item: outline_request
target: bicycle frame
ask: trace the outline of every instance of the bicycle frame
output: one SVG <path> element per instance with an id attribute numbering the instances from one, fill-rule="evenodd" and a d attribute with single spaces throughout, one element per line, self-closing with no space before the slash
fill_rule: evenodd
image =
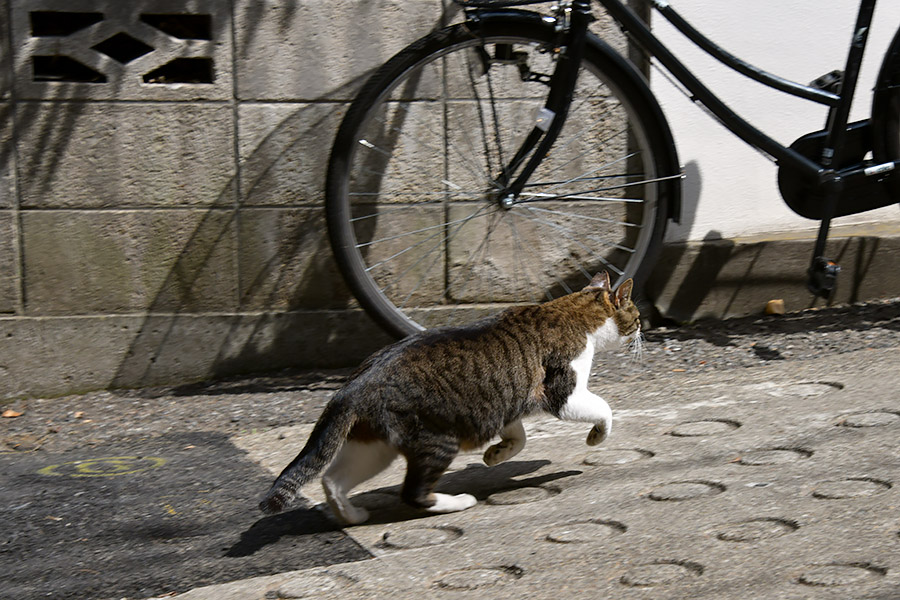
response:
<path id="1" fill-rule="evenodd" d="M 656 10 L 691 41 L 722 63 L 745 76 L 776 90 L 829 106 L 830 110 L 827 126 L 828 136 L 821 164 L 813 161 L 776 141 L 756 128 L 729 108 L 666 48 L 637 15 L 618 0 L 598 0 L 636 42 L 659 61 L 693 95 L 693 99 L 707 108 L 731 131 L 746 142 L 770 155 L 781 163 L 797 170 L 813 181 L 826 185 L 837 177 L 831 166 L 840 163 L 840 153 L 865 47 L 876 0 L 861 0 L 854 35 L 847 58 L 841 92 L 836 94 L 787 80 L 750 65 L 723 50 L 691 26 L 664 0 L 651 0 Z"/>
<path id="2" fill-rule="evenodd" d="M 722 63 L 741 74 L 778 91 L 829 106 L 824 145 L 818 163 L 790 147 L 784 146 L 757 129 L 729 108 L 666 48 L 639 17 L 619 0 L 597 0 L 638 44 L 658 60 L 693 95 L 693 99 L 707 108 L 726 128 L 749 144 L 776 159 L 780 165 L 796 172 L 823 192 L 820 226 L 809 270 L 808 288 L 815 295 L 828 297 L 833 290 L 839 269 L 837 264 L 823 256 L 831 221 L 837 212 L 839 201 L 848 181 L 894 171 L 891 176 L 896 177 L 897 161 L 869 167 L 858 165 L 837 169 L 843 162 L 848 136 L 848 119 L 874 11 L 876 0 L 861 0 L 844 70 L 840 93 L 836 94 L 808 85 L 799 84 L 766 72 L 746 63 L 719 47 L 691 26 L 664 0 L 650 0 L 655 9 L 692 42 Z"/>
<path id="3" fill-rule="evenodd" d="M 850 147 L 860 132 L 859 123 L 848 128 L 849 115 L 877 0 L 861 0 L 838 94 L 811 85 L 803 85 L 764 71 L 728 53 L 695 29 L 670 6 L 668 0 L 649 0 L 656 10 L 691 41 L 720 62 L 747 77 L 775 90 L 827 106 L 829 110 L 825 129 L 809 136 L 823 134 L 822 147 L 804 154 L 797 142 L 788 148 L 762 132 L 732 110 L 691 72 L 650 30 L 643 20 L 620 0 L 597 0 L 637 45 L 659 60 L 663 67 L 689 91 L 693 100 L 704 106 L 732 133 L 777 161 L 781 170 L 805 182 L 822 199 L 809 214 L 799 211 L 781 189 L 784 199 L 799 214 L 820 220 L 820 225 L 809 272 L 809 290 L 816 295 L 828 297 L 833 290 L 839 267 L 823 256 L 831 221 L 836 215 L 863 211 L 892 203 L 876 182 L 900 177 L 900 160 L 877 165 L 866 164 L 861 160 L 847 164 L 846 158 L 857 159 Z M 549 130 L 536 125 L 502 175 L 506 186 L 496 197 L 505 209 L 515 205 L 526 182 L 552 145 L 565 119 L 575 82 L 588 25 L 593 18 L 590 14 L 590 0 L 570 0 L 559 8 L 563 37 L 558 47 L 562 57 L 574 60 L 560 60 L 552 76 L 546 108 L 551 118 Z M 531 150 L 533 154 L 512 182 L 508 180 Z M 476 8 L 490 6 L 490 1 L 468 0 L 467 6 Z M 531 0 L 500 0 L 499 6 L 514 6 Z M 869 197 L 863 187 L 876 180 L 875 190 Z M 844 193 L 853 204 L 852 210 L 845 210 Z"/>

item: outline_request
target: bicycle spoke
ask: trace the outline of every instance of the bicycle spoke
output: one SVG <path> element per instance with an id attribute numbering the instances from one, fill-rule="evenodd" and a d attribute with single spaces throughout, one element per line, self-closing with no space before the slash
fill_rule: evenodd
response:
<path id="1" fill-rule="evenodd" d="M 449 280 L 441 297 L 443 299 L 447 299 L 450 290 L 456 286 L 459 278 L 459 273 L 468 272 L 469 274 L 463 282 L 459 295 L 466 289 L 474 271 L 470 268 L 476 255 L 480 254 L 487 245 L 498 220 L 496 217 L 497 210 L 491 215 L 495 217 L 490 223 L 486 234 L 477 248 L 469 254 L 468 259 L 461 267 L 457 269 L 457 273 L 452 280 Z"/>
<path id="2" fill-rule="evenodd" d="M 383 265 L 392 260 L 428 242 L 441 235 L 442 233 L 438 232 L 421 241 L 414 244 L 366 268 L 367 272 L 372 270 L 379 266 Z M 439 240 L 438 244 L 434 245 L 426 254 L 430 254 L 439 247 L 445 244 L 449 239 L 446 235 Z"/>
<path id="3" fill-rule="evenodd" d="M 543 106 L 550 92 L 547 80 L 559 55 L 548 51 L 557 40 L 551 26 L 503 24 L 499 18 L 486 32 L 453 26 L 430 36 L 427 44 L 411 46 L 365 88 L 369 94 L 348 111 L 348 151 L 332 163 L 329 203 L 338 195 L 344 206 L 328 211 L 330 231 L 339 238 L 349 223 L 351 233 L 335 243 L 342 271 L 353 283 L 361 305 L 399 336 L 417 327 L 452 323 L 521 303 L 548 300 L 579 288 L 602 268 L 618 279 L 632 275 L 660 238 L 658 211 L 666 207 L 658 189 L 677 176 L 659 170 L 660 136 L 635 92 L 642 83 L 612 60 L 611 52 L 598 45 L 587 55 L 563 131 L 511 207 L 501 207 L 494 194 L 535 154 L 533 146 L 519 162 L 519 149 L 534 129 L 535 111 Z M 504 173 L 513 159 L 519 167 L 512 173 Z"/>
<path id="4" fill-rule="evenodd" d="M 529 205 L 524 207 L 525 208 L 532 211 L 537 211 L 555 214 L 567 217 L 576 217 L 580 219 L 599 222 L 633 228 L 641 229 L 643 225 L 639 223 L 635 223 L 587 215 L 550 209 L 543 207 Z"/>
<path id="5" fill-rule="evenodd" d="M 491 162 L 491 153 L 488 144 L 488 134 L 483 111 L 481 105 L 481 100 L 479 95 L 474 77 L 470 53 L 465 53 L 466 67 L 471 90 L 474 97 L 478 120 L 482 134 L 482 138 L 484 155 L 487 165 L 488 179 L 490 179 L 495 170 Z M 490 64 L 485 64 L 485 74 L 490 78 Z M 479 48 L 485 55 L 487 52 L 482 44 Z M 466 128 L 463 128 L 463 132 L 466 133 Z M 470 148 L 474 151 L 474 146 Z"/>
<path id="6" fill-rule="evenodd" d="M 630 159 L 637 155 L 637 153 L 632 153 L 613 161 L 602 165 L 598 167 L 564 181 L 546 185 L 552 185 L 552 187 L 545 191 L 550 192 L 563 186 L 576 182 L 594 180 L 600 178 L 609 178 L 609 176 L 601 177 L 594 177 L 594 174 Z M 572 164 L 576 159 L 574 158 L 564 165 Z M 629 174 L 617 175 L 617 177 L 625 177 L 630 176 Z M 557 169 L 554 170 L 544 175 L 545 177 Z"/>
<path id="7" fill-rule="evenodd" d="M 520 216 L 538 223 L 550 227 L 559 232 L 572 233 L 576 234 L 580 231 L 572 227 L 568 227 L 562 224 L 537 217 L 533 215 L 528 216 L 522 215 Z M 595 235 L 587 234 L 582 234 L 581 237 L 589 241 L 597 243 L 607 247 L 626 252 L 630 254 L 635 252 L 634 248 L 624 246 L 606 240 Z"/>
<path id="8" fill-rule="evenodd" d="M 430 150 L 437 156 L 443 155 L 443 149 L 426 144 L 420 137 L 414 136 L 403 130 L 389 124 L 384 119 L 376 117 L 372 121 L 383 124 L 389 131 L 395 131 L 414 144 Z M 473 176 L 478 177 L 486 177 L 480 167 L 472 162 L 468 154 L 460 150 L 455 145 L 450 144 L 448 149 L 453 151 L 456 157 L 466 165 Z M 432 135 L 439 138 L 445 137 L 443 133 L 435 131 L 431 125 L 422 121 L 411 112 L 408 105 L 412 102 L 398 102 L 396 107 L 405 111 L 408 117 L 416 124 L 422 126 Z M 364 139 L 358 141 L 362 146 L 386 156 L 393 158 L 393 154 L 389 151 L 380 147 L 369 141 Z M 373 174 L 383 176 L 387 174 L 369 170 Z"/>
<path id="9" fill-rule="evenodd" d="M 532 291 L 532 279 L 534 282 L 534 287 L 538 287 L 540 281 L 536 278 L 532 278 L 528 263 L 522 258 L 526 252 L 527 245 L 523 246 L 521 237 L 515 224 L 515 220 L 511 218 L 506 220 L 511 232 L 515 249 L 514 258 L 516 265 L 521 265 L 526 277 L 526 284 L 529 289 L 529 293 L 532 303 L 538 303 L 537 295 Z M 552 300 L 552 296 L 546 288 L 544 291 L 548 300 Z M 518 267 L 514 270 L 518 273 Z"/>
<path id="10" fill-rule="evenodd" d="M 424 232 L 447 227 L 447 226 L 462 222 L 465 222 L 471 219 L 471 217 L 468 217 L 454 221 L 451 221 L 414 230 L 386 237 L 381 238 L 360 244 L 357 244 L 356 248 L 361 248 L 383 242 L 394 240 Z"/>
<path id="11" fill-rule="evenodd" d="M 529 256 L 532 263 L 539 264 L 543 261 L 540 261 L 539 257 L 535 257 L 534 253 L 530 246 L 526 244 L 522 248 Z M 571 292 L 569 286 L 554 273 L 553 277 L 560 286 L 569 293 Z M 519 237 L 517 228 L 514 223 L 514 219 L 521 216 L 510 212 L 514 216 L 509 221 L 511 227 L 516 233 L 516 237 Z M 545 287 L 545 294 L 548 300 L 552 300 L 553 297 L 548 288 Z"/>
<path id="12" fill-rule="evenodd" d="M 557 199 L 571 199 L 579 194 L 592 193 L 616 190 L 652 183 L 676 179 L 682 179 L 682 174 L 668 176 L 643 180 L 635 182 L 631 182 L 612 186 L 608 186 L 586 190 L 579 192 L 574 192 L 567 194 L 559 194 L 539 199 L 542 201 Z M 636 202 L 646 202 L 643 200 L 639 199 L 635 199 Z M 525 203 L 530 202 L 526 200 L 517 203 Z"/>
<path id="13" fill-rule="evenodd" d="M 545 193 L 532 192 L 521 194 L 517 204 L 541 201 L 563 200 L 570 201 L 588 201 L 608 203 L 643 203 L 645 199 L 637 198 L 622 198 L 598 196 L 585 196 L 578 192 L 573 192 L 569 194 L 551 194 Z"/>
<path id="14" fill-rule="evenodd" d="M 458 224 L 452 235 L 446 235 L 430 250 L 402 273 L 396 276 L 397 280 L 402 280 L 407 273 L 421 263 L 428 255 L 433 253 L 435 249 L 441 246 L 445 246 L 455 238 L 464 225 L 481 214 L 485 210 L 492 207 L 490 205 L 486 205 L 473 213 L 466 219 L 462 222 Z M 407 295 L 399 305 L 401 308 L 405 308 L 409 300 L 412 296 L 421 286 L 424 280 L 425 275 L 423 274 L 413 289 Z M 432 261 L 424 271 L 428 274 L 442 254 L 437 253 Z"/>
<path id="15" fill-rule="evenodd" d="M 405 270 L 395 277 L 400 280 L 411 270 L 420 264 L 422 260 L 433 253 L 439 248 L 447 243 L 453 236 L 446 235 L 446 227 L 443 231 L 439 231 L 433 234 L 424 240 L 393 255 L 366 269 L 368 271 L 386 263 L 394 258 L 423 244 L 438 238 L 437 243 L 432 246 L 425 252 L 423 256 Z M 471 220 L 479 216 L 488 206 L 483 206 L 464 219 L 459 220 L 457 230 Z"/>
<path id="16" fill-rule="evenodd" d="M 593 259 L 595 258 L 614 271 L 619 275 L 624 274 L 620 269 L 611 263 L 605 258 L 596 254 L 593 249 L 592 249 L 580 241 L 572 238 L 567 238 L 569 239 L 581 248 L 589 253 Z M 554 223 L 532 216 L 527 216 L 520 214 L 518 216 L 529 219 L 557 230 L 570 231 L 566 228 Z M 606 244 L 607 245 L 614 246 L 616 245 L 597 239 L 591 240 Z"/>
<path id="17" fill-rule="evenodd" d="M 416 209 L 420 209 L 424 206 L 442 206 L 444 201 L 432 201 L 428 202 L 421 202 L 414 204 L 405 204 L 397 206 L 393 206 L 389 209 L 382 209 L 377 212 L 373 212 L 369 214 L 352 217 L 349 222 L 358 222 L 373 218 L 379 218 L 389 214 Z M 354 204 L 354 208 L 360 208 L 367 205 L 362 203 Z M 377 208 L 377 205 L 372 204 L 368 208 Z M 378 196 L 378 193 L 372 193 L 371 196 Z"/>

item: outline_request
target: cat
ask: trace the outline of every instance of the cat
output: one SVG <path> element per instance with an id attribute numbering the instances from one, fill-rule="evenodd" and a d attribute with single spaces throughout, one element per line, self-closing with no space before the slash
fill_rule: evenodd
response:
<path id="1" fill-rule="evenodd" d="M 400 499 L 413 507 L 435 513 L 457 512 L 476 505 L 476 498 L 468 494 L 451 495 L 433 492 L 435 484 L 460 451 L 480 448 L 498 435 L 501 441 L 488 447 L 482 458 L 489 467 L 516 456 L 526 444 L 521 417 L 541 410 L 564 420 L 593 423 L 586 444 L 599 445 L 611 432 L 612 412 L 606 401 L 586 389 L 594 350 L 619 348 L 626 342 L 640 343 L 639 311 L 631 299 L 633 283 L 629 278 L 613 292 L 607 272 L 598 273 L 584 289 L 541 304 L 514 307 L 469 325 L 426 330 L 388 346 L 369 357 L 329 401 L 301 452 L 282 472 L 259 505 L 264 513 L 282 512 L 299 492 L 300 487 L 328 466 L 321 480 L 327 501 L 337 518 L 348 526 L 368 520 L 367 510 L 353 505 L 346 496 L 353 488 L 385 469 L 401 453 L 408 462 Z"/>

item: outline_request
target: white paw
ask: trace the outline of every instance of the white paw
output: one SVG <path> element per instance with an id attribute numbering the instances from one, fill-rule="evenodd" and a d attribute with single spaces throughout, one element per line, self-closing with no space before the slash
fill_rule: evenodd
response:
<path id="1" fill-rule="evenodd" d="M 326 498 L 327 503 L 338 520 L 347 525 L 355 525 L 365 522 L 369 517 L 368 511 L 352 504 L 341 489 L 329 477 L 323 477 L 321 482 Z"/>
<path id="2" fill-rule="evenodd" d="M 369 516 L 369 512 L 365 509 L 346 503 L 338 511 L 334 505 L 332 508 L 337 516 L 345 525 L 355 525 L 360 524 L 368 520 Z"/>
<path id="3" fill-rule="evenodd" d="M 586 443 L 590 446 L 595 446 L 603 442 L 608 437 L 611 428 L 608 422 L 602 422 L 594 425 L 587 437 Z"/>
<path id="4" fill-rule="evenodd" d="M 446 494 L 435 493 L 434 495 L 436 500 L 435 504 L 425 510 L 429 512 L 438 513 L 447 513 L 461 511 L 476 505 L 478 500 L 473 496 L 469 494 L 448 495 Z"/>

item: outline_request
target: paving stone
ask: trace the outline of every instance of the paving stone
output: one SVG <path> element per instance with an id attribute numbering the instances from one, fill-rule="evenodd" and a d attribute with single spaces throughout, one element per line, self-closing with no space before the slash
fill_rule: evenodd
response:
<path id="1" fill-rule="evenodd" d="M 527 420 L 528 443 L 520 455 L 491 469 L 481 465 L 479 451 L 460 455 L 438 486 L 442 492 L 475 494 L 480 504 L 459 514 L 427 515 L 402 507 L 398 495 L 404 466 L 401 460 L 359 490 L 356 500 L 370 508 L 371 521 L 346 531 L 378 558 L 342 566 L 340 571 L 357 582 L 341 592 L 346 599 L 389 591 L 397 598 L 447 598 L 471 589 L 492 598 L 645 598 L 650 591 L 667 598 L 890 598 L 900 582 L 897 548 L 900 525 L 893 510 L 900 459 L 894 443 L 900 422 L 885 416 L 894 390 L 887 382 L 900 363 L 895 349 L 867 351 L 813 361 L 685 377 L 674 375 L 648 383 L 596 384 L 595 390 L 609 399 L 616 419 L 611 437 L 601 449 L 584 446 L 585 427 L 542 417 Z M 280 470 L 302 446 L 311 425 L 242 437 L 235 442 L 274 473 Z M 708 435 L 672 436 L 680 425 L 716 424 Z M 305 498 L 321 505 L 323 498 L 317 482 L 304 488 Z M 365 500 L 377 495 L 377 509 Z"/>

